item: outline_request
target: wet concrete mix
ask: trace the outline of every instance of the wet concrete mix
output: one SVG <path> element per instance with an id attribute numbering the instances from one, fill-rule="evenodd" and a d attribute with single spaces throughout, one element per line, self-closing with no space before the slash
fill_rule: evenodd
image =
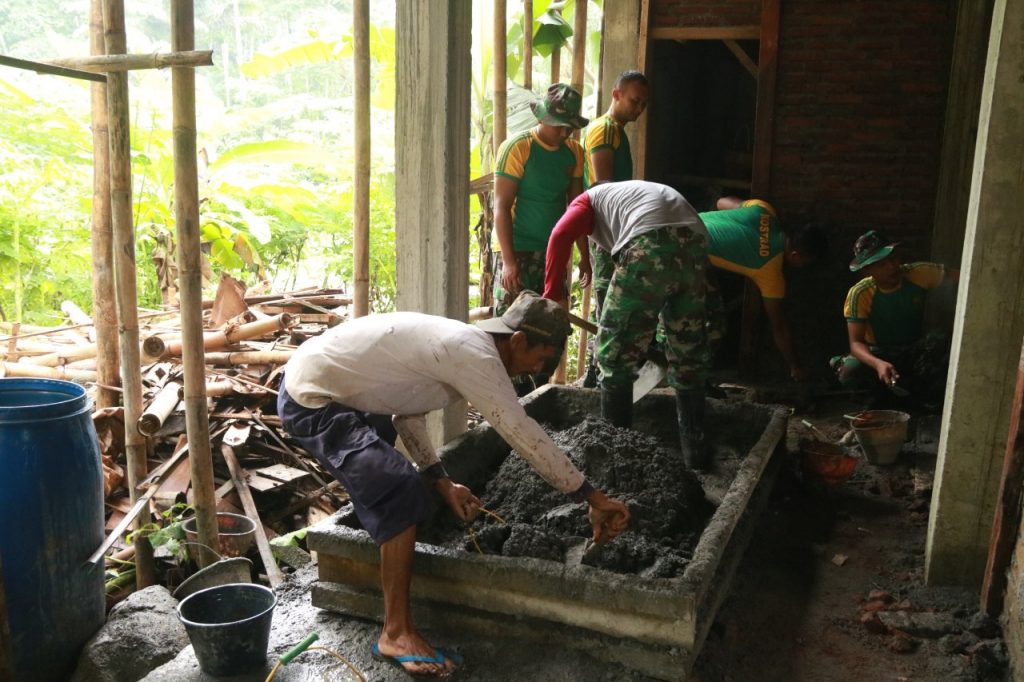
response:
<path id="1" fill-rule="evenodd" d="M 555 443 L 565 451 L 594 487 L 628 504 L 632 515 L 629 529 L 610 543 L 585 548 L 591 533 L 586 504 L 567 502 L 565 495 L 544 482 L 514 450 L 480 495 L 487 509 L 502 518 L 503 523 L 484 513 L 473 525 L 476 543 L 483 553 L 515 557 L 531 557 L 569 563 L 579 563 L 611 571 L 657 578 L 672 578 L 681 576 L 714 509 L 706 499 L 699 478 L 685 467 L 679 450 L 668 448 L 656 438 L 636 431 L 614 427 L 601 418 L 590 417 L 560 432 L 547 427 Z M 422 537 L 428 542 L 477 552 L 464 527 L 445 512 L 438 515 L 434 528 Z"/>

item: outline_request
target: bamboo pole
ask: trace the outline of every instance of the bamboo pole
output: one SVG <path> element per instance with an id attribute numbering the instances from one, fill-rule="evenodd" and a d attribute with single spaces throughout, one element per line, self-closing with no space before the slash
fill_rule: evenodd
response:
<path id="1" fill-rule="evenodd" d="M 494 0 L 493 7 L 493 53 L 494 57 L 493 106 L 493 145 L 494 158 L 498 159 L 498 151 L 501 144 L 506 139 L 507 131 L 507 32 L 506 23 L 507 5 L 506 0 Z"/>
<path id="2" fill-rule="evenodd" d="M 588 2 L 584 0 L 577 0 L 574 5 L 574 26 L 571 83 L 572 87 L 583 94 L 587 29 L 587 10 Z"/>
<path id="3" fill-rule="evenodd" d="M 177 382 L 171 381 L 164 385 L 150 403 L 148 408 L 139 419 L 137 425 L 138 430 L 146 436 L 153 436 L 162 426 L 168 417 L 174 410 L 182 398 L 183 386 Z"/>
<path id="4" fill-rule="evenodd" d="M 120 395 L 106 386 L 120 386 L 117 338 L 118 328 L 113 269 L 110 180 L 110 153 L 108 127 L 106 78 L 104 82 L 91 84 L 91 115 L 93 139 L 93 192 L 91 236 L 93 321 L 97 346 L 97 371 L 98 385 L 95 398 L 97 408 L 118 406 Z M 90 54 L 101 55 L 105 53 L 102 8 L 102 0 L 90 0 Z"/>
<path id="5" fill-rule="evenodd" d="M 71 364 L 83 360 L 98 358 L 100 349 L 98 343 L 87 345 L 54 350 L 51 346 L 49 352 L 30 358 L 23 358 L 21 362 L 34 365 L 52 367 Z M 157 354 L 150 353 L 147 348 L 146 341 L 142 345 L 143 355 L 149 360 L 156 360 L 162 357 L 164 345 L 159 337 L 148 337 L 156 338 L 159 343 L 150 344 L 154 350 L 158 350 Z"/>
<path id="6" fill-rule="evenodd" d="M 524 87 L 529 90 L 532 89 L 533 53 L 533 0 L 524 0 L 524 24 L 523 28 L 524 44 L 524 61 L 523 65 L 524 71 Z"/>
<path id="7" fill-rule="evenodd" d="M 104 55 L 81 58 L 70 58 L 47 60 L 43 62 L 56 66 L 72 68 L 87 72 L 102 73 L 122 72 L 132 70 L 157 69 L 178 66 L 192 67 L 213 65 L 212 51 L 187 51 L 167 53 L 141 54 L 124 54 Z"/>
<path id="8" fill-rule="evenodd" d="M 560 73 L 561 51 L 561 47 L 554 47 L 551 54 L 551 75 L 550 80 L 552 84 L 560 82 Z"/>
<path id="9" fill-rule="evenodd" d="M 142 411 L 142 382 L 140 363 L 137 288 L 135 262 L 136 250 L 132 211 L 131 164 L 128 81 L 126 72 L 107 75 L 107 98 L 110 156 L 110 183 L 115 295 L 119 326 L 119 348 L 125 412 L 125 444 L 129 492 L 132 503 L 137 502 L 136 484 L 145 477 L 147 468 L 145 440 L 135 426 Z M 125 20 L 123 0 L 103 0 L 103 11 L 105 47 L 108 54 L 126 54 Z M 143 510 L 136 522 L 136 529 L 149 522 L 148 510 Z"/>
<path id="10" fill-rule="evenodd" d="M 183 357 L 186 432 L 191 449 L 190 464 L 199 542 L 209 547 L 215 547 L 219 541 L 210 434 L 205 389 L 206 385 L 202 309 L 202 277 L 200 244 L 195 102 L 195 74 L 193 68 L 174 66 L 172 71 L 173 129 L 176 225 L 182 338 L 177 344 Z M 194 49 L 194 9 L 192 0 L 171 0 L 171 29 L 172 51 L 189 51 Z M 202 546 L 198 554 L 200 567 L 210 565 L 217 560 L 216 553 Z"/>
<path id="11" fill-rule="evenodd" d="M 287 363 L 293 355 L 293 351 L 284 350 L 282 351 L 249 351 L 227 352 L 216 352 L 206 353 L 205 360 L 206 364 L 223 365 L 269 364 L 282 365 Z"/>
<path id="12" fill-rule="evenodd" d="M 92 382 L 97 380 L 97 373 L 93 371 L 59 367 L 53 368 L 33 365 L 25 363 L 0 362 L 0 378 L 11 377 L 31 377 L 59 379 L 82 382 Z"/>
<path id="13" fill-rule="evenodd" d="M 578 379 L 583 376 L 586 370 L 587 350 L 587 345 L 589 332 L 585 329 L 581 329 L 580 334 L 580 341 L 577 349 L 576 368 L 576 375 Z M 589 285 L 584 289 L 581 309 L 582 319 L 588 319 L 590 314 L 592 285 Z"/>
<path id="14" fill-rule="evenodd" d="M 353 45 L 354 73 L 355 138 L 353 224 L 353 266 L 354 294 L 353 317 L 360 317 L 369 314 L 369 192 L 371 143 L 370 96 L 369 5 L 369 0 L 353 0 Z"/>
<path id="15" fill-rule="evenodd" d="M 97 82 L 107 82 L 106 75 L 72 69 L 34 61 L 26 60 L 0 55 L 0 65 L 4 65 L 44 74 L 58 75 L 72 78 Z"/>
<path id="16" fill-rule="evenodd" d="M 203 338 L 202 347 L 206 350 L 217 350 L 245 340 L 255 338 L 285 329 L 292 324 L 293 316 L 287 313 L 282 313 L 276 316 L 206 334 Z M 163 340 L 166 349 L 163 356 L 182 356 L 182 340 L 177 339 Z M 153 355 L 154 348 L 149 348 L 150 340 L 158 337 L 148 337 L 143 345 L 148 355 Z M 179 245 L 179 259 L 181 249 Z"/>

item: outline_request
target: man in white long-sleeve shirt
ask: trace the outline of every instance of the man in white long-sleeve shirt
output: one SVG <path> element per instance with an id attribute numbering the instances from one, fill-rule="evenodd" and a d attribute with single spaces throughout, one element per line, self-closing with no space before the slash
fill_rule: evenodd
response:
<path id="1" fill-rule="evenodd" d="M 346 487 L 361 523 L 380 548 L 385 617 L 383 632 L 371 651 L 376 658 L 402 665 L 409 673 L 443 676 L 453 671 L 460 661 L 456 655 L 431 646 L 414 628 L 408 606 L 416 526 L 433 511 L 429 488 L 435 489 L 457 517 L 468 522 L 477 516 L 482 503 L 469 489 L 450 480 L 427 435 L 424 414 L 466 398 L 513 448 L 517 450 L 548 483 L 579 501 L 587 500 L 595 541 L 602 542 L 620 534 L 629 522 L 628 508 L 595 489 L 519 403 L 510 376 L 539 372 L 549 360 L 560 356 L 569 332 L 568 316 L 560 306 L 525 290 L 502 316 L 472 326 L 451 319 L 407 312 L 377 315 L 351 320 L 302 345 L 287 365 L 277 405 L 284 427 Z M 393 448 L 396 433 L 402 437 L 416 468 Z"/>

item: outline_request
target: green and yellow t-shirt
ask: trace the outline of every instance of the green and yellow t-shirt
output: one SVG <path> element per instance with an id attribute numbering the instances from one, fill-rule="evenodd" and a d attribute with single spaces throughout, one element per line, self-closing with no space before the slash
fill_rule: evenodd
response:
<path id="1" fill-rule="evenodd" d="M 518 184 L 513 210 L 513 243 L 515 251 L 545 251 L 550 233 L 567 207 L 567 193 L 571 180 L 583 176 L 583 151 L 579 143 L 571 139 L 556 147 L 550 147 L 542 142 L 533 130 L 528 130 L 506 140 L 499 149 L 495 170 L 495 175 L 515 180 Z"/>
<path id="2" fill-rule="evenodd" d="M 766 202 L 754 199 L 743 201 L 739 208 L 699 213 L 707 228 L 710 239 L 708 253 L 710 263 L 716 267 L 742 275 L 752 280 L 766 299 L 780 299 L 785 297 L 784 260 L 785 236 L 779 224 L 774 208 Z"/>
<path id="3" fill-rule="evenodd" d="M 595 172 L 591 156 L 596 151 L 608 148 L 613 149 L 613 182 L 633 180 L 633 162 L 628 138 L 625 133 L 624 126 L 615 121 L 610 115 L 606 114 L 593 120 L 587 129 L 584 138 L 585 165 L 584 170 L 584 188 L 588 189 L 594 180 Z"/>
<path id="4" fill-rule="evenodd" d="M 926 262 L 917 262 L 901 265 L 902 281 L 895 289 L 887 291 L 880 288 L 871 276 L 863 279 L 849 289 L 844 308 L 844 314 L 848 322 L 863 322 L 867 324 L 865 340 L 869 345 L 884 348 L 897 348 L 907 346 L 918 340 L 922 329 L 926 291 L 942 284 L 945 274 L 945 267 L 939 264 Z"/>

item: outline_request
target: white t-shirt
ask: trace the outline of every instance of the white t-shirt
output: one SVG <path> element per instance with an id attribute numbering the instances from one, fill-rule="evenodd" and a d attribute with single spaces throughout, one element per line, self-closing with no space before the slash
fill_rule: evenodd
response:
<path id="1" fill-rule="evenodd" d="M 441 409 L 465 397 L 512 447 L 518 451 L 550 485 L 566 493 L 576 492 L 584 482 L 583 475 L 520 404 L 492 337 L 477 327 L 443 317 L 410 312 L 401 312 L 360 317 L 335 327 L 301 345 L 285 367 L 286 389 L 293 400 L 308 408 L 319 408 L 333 401 L 361 411 L 395 415 L 394 424 L 420 470 L 439 461 L 426 431 L 425 412 Z"/>
<path id="2" fill-rule="evenodd" d="M 692 232 L 708 236 L 707 230 L 697 212 L 680 193 L 668 186 L 646 181 L 633 180 L 600 184 L 587 190 L 594 217 L 594 228 L 591 237 L 599 245 L 614 255 L 635 237 L 658 228 L 668 226 L 687 226 Z"/>

